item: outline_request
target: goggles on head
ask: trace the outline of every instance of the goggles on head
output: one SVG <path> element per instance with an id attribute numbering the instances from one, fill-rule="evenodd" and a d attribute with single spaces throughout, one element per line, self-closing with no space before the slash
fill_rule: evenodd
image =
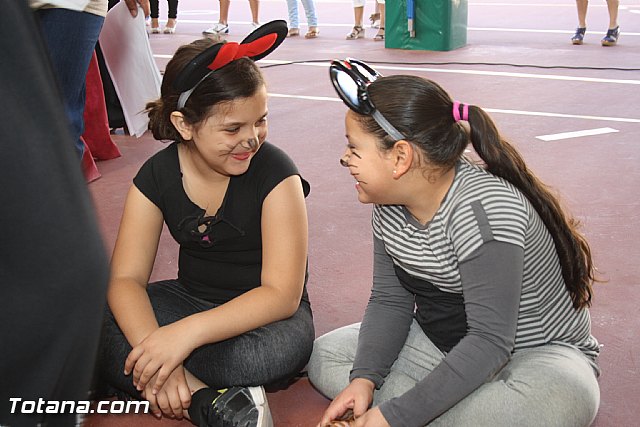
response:
<path id="1" fill-rule="evenodd" d="M 396 141 L 405 139 L 402 133 L 397 130 L 375 107 L 370 98 L 368 92 L 368 87 L 373 81 L 383 76 L 365 63 L 354 59 L 348 58 L 344 60 L 336 60 L 332 61 L 329 69 L 331 81 L 336 91 L 345 104 L 352 110 L 359 114 L 372 116 L 381 128 Z"/>

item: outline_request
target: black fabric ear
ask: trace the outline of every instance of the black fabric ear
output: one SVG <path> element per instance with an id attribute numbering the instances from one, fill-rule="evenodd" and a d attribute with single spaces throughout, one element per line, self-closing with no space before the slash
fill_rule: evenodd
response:
<path id="1" fill-rule="evenodd" d="M 282 20 L 276 20 L 269 22 L 262 25 L 249 34 L 240 44 L 250 43 L 264 36 L 275 33 L 277 37 L 274 43 L 269 49 L 262 53 L 249 58 L 255 61 L 257 61 L 267 56 L 279 46 L 283 42 L 287 35 L 288 29 L 286 21 Z"/>
<path id="2" fill-rule="evenodd" d="M 179 92 L 184 92 L 194 87 L 205 75 L 211 71 L 207 67 L 215 58 L 221 48 L 224 44 L 224 43 L 218 43 L 206 49 L 191 60 L 180 72 L 173 83 L 173 87 Z"/>
<path id="3" fill-rule="evenodd" d="M 225 42 L 214 44 L 199 54 L 188 63 L 180 72 L 173 83 L 173 87 L 179 92 L 184 92 L 191 89 L 206 75 L 211 71 L 208 67 L 215 59 Z M 286 21 L 282 20 L 274 20 L 259 27 L 247 36 L 240 44 L 250 43 L 262 37 L 276 33 L 276 40 L 270 48 L 261 53 L 249 58 L 255 61 L 259 60 L 267 56 L 281 44 L 287 36 L 288 30 Z"/>

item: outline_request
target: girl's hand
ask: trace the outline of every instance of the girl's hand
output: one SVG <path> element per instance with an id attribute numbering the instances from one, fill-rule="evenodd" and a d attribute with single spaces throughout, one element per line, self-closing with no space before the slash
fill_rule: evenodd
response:
<path id="1" fill-rule="evenodd" d="M 139 391 L 145 390 L 148 384 L 152 384 L 151 393 L 155 395 L 163 386 L 170 375 L 186 358 L 194 349 L 189 335 L 181 326 L 181 322 L 179 321 L 157 329 L 132 349 L 125 362 L 124 372 L 126 376 L 133 371 L 133 383 Z M 154 382 L 149 381 L 155 376 Z"/>
<path id="2" fill-rule="evenodd" d="M 327 427 L 390 427 L 390 426 L 380 411 L 378 407 L 375 407 L 368 411 L 362 416 L 356 419 L 352 416 L 347 419 L 336 420 L 329 423 Z"/>
<path id="3" fill-rule="evenodd" d="M 356 419 L 365 414 L 373 399 L 373 392 L 375 385 L 369 380 L 361 378 L 356 378 L 335 398 L 324 413 L 317 427 L 324 427 L 343 416 L 351 408 Z"/>
<path id="4" fill-rule="evenodd" d="M 152 388 L 149 384 L 141 393 L 142 397 L 149 401 L 152 414 L 159 419 L 164 415 L 171 418 L 182 418 L 184 414 L 182 409 L 186 410 L 190 406 L 191 400 L 191 394 L 185 378 L 183 366 L 179 365 L 172 373 L 162 389 L 156 394 L 152 394 Z M 156 378 L 154 377 L 151 382 Z"/>
<path id="5" fill-rule="evenodd" d="M 183 366 L 179 365 L 169 376 L 163 387 L 154 395 L 150 384 L 154 383 L 154 377 L 149 383 L 145 389 L 141 394 L 145 399 L 149 400 L 152 412 L 158 419 L 163 415 L 170 418 L 182 419 L 191 402 L 191 393 L 186 380 Z"/>
<path id="6" fill-rule="evenodd" d="M 391 427 L 387 421 L 382 414 L 378 407 L 374 407 L 368 411 L 363 415 L 357 418 L 348 425 L 351 427 Z"/>

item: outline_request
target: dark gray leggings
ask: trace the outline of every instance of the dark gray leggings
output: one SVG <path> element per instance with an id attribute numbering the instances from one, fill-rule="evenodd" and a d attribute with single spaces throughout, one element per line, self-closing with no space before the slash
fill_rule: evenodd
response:
<path id="1" fill-rule="evenodd" d="M 290 318 L 264 326 L 227 340 L 203 346 L 195 350 L 184 362 L 185 368 L 209 386 L 216 389 L 237 385 L 244 386 L 270 385 L 276 387 L 284 385 L 304 368 L 311 354 L 315 334 L 310 306 L 307 302 L 302 301 L 296 313 Z M 101 345 L 99 362 L 102 379 L 111 386 L 139 399 L 140 395 L 132 383 L 132 377 L 123 375 L 124 362 L 131 348 L 110 311 L 107 310 Z M 189 294 L 186 289 L 175 280 L 152 283 L 147 289 L 158 323 L 162 326 L 169 324 L 193 314 L 214 308 L 216 304 L 197 298 Z"/>

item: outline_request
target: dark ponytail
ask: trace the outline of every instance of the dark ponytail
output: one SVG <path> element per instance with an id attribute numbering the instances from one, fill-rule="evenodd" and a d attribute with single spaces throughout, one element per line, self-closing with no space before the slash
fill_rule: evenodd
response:
<path id="1" fill-rule="evenodd" d="M 513 146 L 501 138 L 495 124 L 484 110 L 475 106 L 469 106 L 469 122 L 471 142 L 476 152 L 483 160 L 489 172 L 510 182 L 518 188 L 530 201 L 552 236 L 562 269 L 563 277 L 572 299 L 574 308 L 578 309 L 590 306 L 592 297 L 592 284 L 595 280 L 595 274 L 590 247 L 582 234 L 578 231 L 579 221 L 565 213 L 558 199 L 546 185 L 530 171 L 520 154 Z"/>
<path id="2" fill-rule="evenodd" d="M 589 245 L 585 239 L 578 231 L 579 222 L 564 212 L 558 198 L 528 168 L 518 151 L 501 137 L 491 118 L 479 107 L 469 105 L 468 118 L 470 136 L 462 124 L 455 121 L 453 114 L 453 102 L 448 94 L 436 83 L 416 76 L 395 75 L 378 79 L 369 86 L 370 97 L 377 109 L 410 141 L 420 148 L 431 165 L 447 170 L 453 167 L 462 155 L 470 140 L 475 150 L 484 162 L 488 171 L 512 183 L 526 196 L 544 223 L 553 239 L 561 266 L 564 280 L 575 309 L 591 306 L 592 284 L 595 280 L 595 270 Z M 390 149 L 395 141 L 384 132 L 370 116 L 359 116 L 359 120 L 364 129 L 378 136 L 382 149 Z"/>

